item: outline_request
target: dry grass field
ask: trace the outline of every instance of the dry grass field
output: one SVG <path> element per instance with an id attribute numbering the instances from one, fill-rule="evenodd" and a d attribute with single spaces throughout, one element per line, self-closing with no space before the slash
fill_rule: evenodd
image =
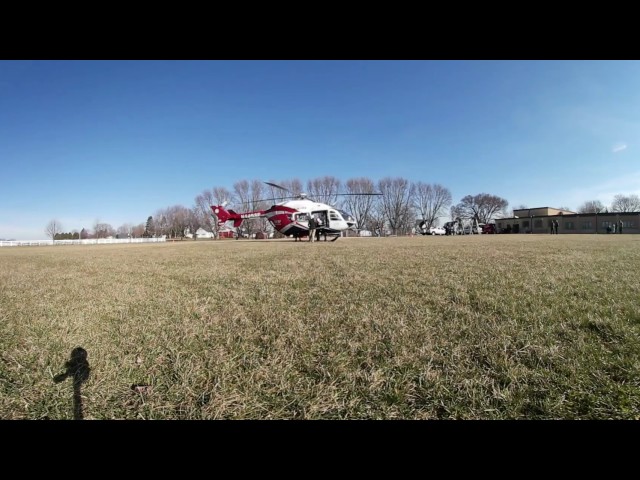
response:
<path id="1" fill-rule="evenodd" d="M 640 235 L 485 235 L 481 236 L 341 239 L 335 242 L 251 241 L 190 241 L 155 244 L 0 248 L 0 419 L 640 419 Z"/>

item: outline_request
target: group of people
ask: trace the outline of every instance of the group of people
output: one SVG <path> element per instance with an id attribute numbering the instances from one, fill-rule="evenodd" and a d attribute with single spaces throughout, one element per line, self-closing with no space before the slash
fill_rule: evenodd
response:
<path id="1" fill-rule="evenodd" d="M 623 229 L 623 222 L 621 219 L 617 224 L 614 222 L 611 224 L 607 226 L 607 233 L 622 233 Z"/>
<path id="2" fill-rule="evenodd" d="M 321 231 L 318 229 L 323 226 L 322 218 L 314 215 L 311 215 L 308 222 L 309 230 L 309 242 L 319 241 L 320 239 Z M 326 240 L 326 232 L 324 235 L 325 242 Z"/>
<path id="3" fill-rule="evenodd" d="M 558 234 L 558 228 L 559 224 L 557 220 L 553 219 L 555 220 L 550 221 L 550 233 L 553 234 Z"/>
<path id="4" fill-rule="evenodd" d="M 321 234 L 322 236 L 323 234 L 325 242 L 327 240 L 327 236 L 326 232 L 322 232 L 319 228 L 323 226 L 323 220 L 319 217 L 314 215 L 310 215 L 308 222 L 308 242 L 320 241 Z M 301 237 L 296 236 L 294 241 L 302 241 Z"/>

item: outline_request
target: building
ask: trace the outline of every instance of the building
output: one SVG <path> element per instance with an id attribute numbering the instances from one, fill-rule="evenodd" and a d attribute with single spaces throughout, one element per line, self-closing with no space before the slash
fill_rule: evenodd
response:
<path id="1" fill-rule="evenodd" d="M 558 220 L 558 233 L 577 233 L 594 234 L 607 233 L 607 227 L 611 227 L 615 224 L 617 234 L 619 222 L 622 221 L 622 233 L 640 233 L 640 212 L 623 212 L 589 213 L 580 214 L 575 212 L 548 207 L 513 210 L 514 217 L 508 218 L 495 219 L 497 231 L 501 233 L 550 233 L 553 220 Z"/>
<path id="2" fill-rule="evenodd" d="M 235 234 L 235 229 L 230 228 L 223 226 L 218 230 L 218 234 L 219 238 L 234 238 Z M 197 239 L 210 239 L 215 238 L 215 234 L 203 228 L 200 228 L 196 231 Z M 185 237 L 194 238 L 187 228 L 185 231 Z"/>
<path id="3" fill-rule="evenodd" d="M 205 238 L 214 238 L 215 236 L 212 232 L 208 231 L 201 227 L 196 232 L 197 237 L 198 239 Z"/>

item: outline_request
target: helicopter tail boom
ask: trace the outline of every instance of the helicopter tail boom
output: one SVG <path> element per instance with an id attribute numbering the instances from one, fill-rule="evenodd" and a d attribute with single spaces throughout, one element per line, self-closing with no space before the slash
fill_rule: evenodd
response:
<path id="1" fill-rule="evenodd" d="M 219 224 L 223 224 L 232 219 L 234 228 L 239 227 L 244 219 L 248 218 L 252 218 L 264 216 L 264 211 L 247 212 L 243 213 L 237 213 L 233 210 L 229 209 L 228 212 L 224 207 L 224 205 L 220 205 L 216 206 L 211 206 L 212 212 L 218 219 Z"/>

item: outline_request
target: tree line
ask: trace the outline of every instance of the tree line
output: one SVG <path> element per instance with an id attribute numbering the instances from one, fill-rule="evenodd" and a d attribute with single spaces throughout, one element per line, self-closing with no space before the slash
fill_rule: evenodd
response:
<path id="1" fill-rule="evenodd" d="M 109 224 L 96 221 L 91 232 L 85 230 L 63 233 L 61 223 L 54 219 L 48 224 L 45 231 L 50 238 L 57 239 L 56 235 L 76 235 L 80 238 L 130 238 L 166 236 L 170 238 L 183 238 L 187 232 L 195 233 L 201 227 L 218 237 L 221 228 L 209 207 L 224 204 L 238 212 L 264 210 L 276 203 L 285 201 L 287 196 L 295 196 L 304 192 L 311 199 L 349 212 L 355 219 L 360 229 L 373 231 L 383 229 L 397 235 L 407 234 L 413 230 L 418 222 L 425 222 L 427 228 L 438 225 L 440 219 L 475 219 L 481 223 L 488 223 L 494 219 L 512 215 L 512 211 L 507 211 L 508 201 L 496 195 L 485 193 L 464 196 L 458 203 L 454 204 L 450 190 L 439 183 L 414 182 L 402 177 L 386 177 L 376 182 L 366 177 L 351 178 L 344 182 L 333 176 L 324 176 L 308 180 L 305 185 L 299 178 L 268 181 L 286 189 L 289 193 L 259 180 L 240 180 L 234 183 L 231 190 L 221 186 L 215 186 L 196 195 L 192 206 L 175 205 L 157 210 L 143 222 L 136 225 L 126 223 L 115 229 Z M 578 209 L 579 213 L 598 213 L 606 211 L 640 211 L 640 200 L 637 195 L 616 195 L 608 208 L 598 201 L 587 201 Z M 246 235 L 273 230 L 266 218 L 245 219 L 241 227 Z M 379 193 L 383 195 L 353 195 Z"/>
<path id="2" fill-rule="evenodd" d="M 577 210 L 578 213 L 589 213 L 630 212 L 636 212 L 640 211 L 640 197 L 634 194 L 630 195 L 625 195 L 619 194 L 614 196 L 612 203 L 608 206 L 604 205 L 600 200 L 593 200 L 584 202 Z"/>

